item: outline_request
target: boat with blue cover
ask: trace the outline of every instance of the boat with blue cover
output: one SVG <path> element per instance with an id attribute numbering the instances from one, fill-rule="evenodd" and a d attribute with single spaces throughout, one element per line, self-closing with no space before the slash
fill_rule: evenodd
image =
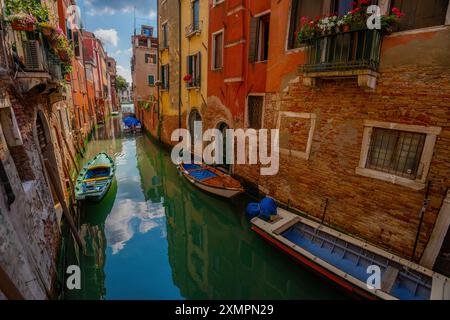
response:
<path id="1" fill-rule="evenodd" d="M 240 182 L 219 170 L 205 164 L 189 164 L 181 163 L 179 167 L 181 173 L 190 183 L 203 190 L 216 195 L 227 198 L 231 198 L 245 191 Z"/>
<path id="2" fill-rule="evenodd" d="M 76 200 L 84 200 L 101 201 L 108 191 L 112 183 L 115 173 L 115 165 L 113 160 L 105 153 L 100 153 L 87 163 L 80 172 L 75 187 L 75 192 Z"/>
<path id="3" fill-rule="evenodd" d="M 360 296 L 370 299 L 399 300 L 450 300 L 450 279 L 433 271 L 374 246 L 305 217 L 297 215 L 282 209 L 278 207 L 276 216 L 271 216 L 269 220 L 259 216 L 252 218 L 252 229 L 272 244 L 304 265 L 346 289 Z M 371 276 L 375 269 L 380 271 L 380 279 L 379 286 L 374 286 Z"/>

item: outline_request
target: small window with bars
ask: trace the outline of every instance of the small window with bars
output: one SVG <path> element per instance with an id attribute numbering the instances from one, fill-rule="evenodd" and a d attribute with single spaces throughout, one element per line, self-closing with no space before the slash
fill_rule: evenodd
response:
<path id="1" fill-rule="evenodd" d="M 262 96 L 248 96 L 248 127 L 250 128 L 257 129 L 261 129 L 262 127 L 262 119 L 263 109 L 264 97 Z"/>
<path id="2" fill-rule="evenodd" d="M 368 154 L 366 167 L 369 169 L 385 172 L 398 176 L 415 180 L 421 173 L 420 163 L 425 143 L 426 134 L 379 128 L 373 128 Z"/>

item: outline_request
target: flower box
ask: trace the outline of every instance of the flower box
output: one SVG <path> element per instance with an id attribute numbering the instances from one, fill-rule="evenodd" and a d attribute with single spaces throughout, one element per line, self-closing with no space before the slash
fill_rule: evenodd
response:
<path id="1" fill-rule="evenodd" d="M 18 21 L 14 21 L 10 23 L 13 30 L 20 31 L 35 31 L 36 27 L 34 24 L 23 24 L 22 22 Z"/>

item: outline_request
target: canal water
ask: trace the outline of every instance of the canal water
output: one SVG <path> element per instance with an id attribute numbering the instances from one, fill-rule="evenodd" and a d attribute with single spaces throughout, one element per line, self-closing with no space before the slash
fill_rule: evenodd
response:
<path id="1" fill-rule="evenodd" d="M 249 199 L 241 197 L 231 202 L 211 196 L 190 185 L 178 172 L 170 157 L 170 153 L 153 142 L 145 135 L 126 135 L 120 132 L 120 119 L 111 119 L 105 126 L 97 130 L 87 148 L 84 162 L 99 152 L 105 151 L 114 158 L 117 166 L 116 178 L 105 199 L 99 204 L 87 203 L 82 206 L 80 219 L 81 235 L 86 242 L 86 255 L 80 255 L 82 278 L 82 289 L 65 292 L 66 299 L 344 299 L 345 295 L 329 283 L 308 271 L 264 241 L 250 230 L 250 225 L 243 212 Z"/>

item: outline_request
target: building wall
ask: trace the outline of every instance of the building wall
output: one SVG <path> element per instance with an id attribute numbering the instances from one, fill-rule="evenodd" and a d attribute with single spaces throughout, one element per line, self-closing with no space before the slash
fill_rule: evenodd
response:
<path id="1" fill-rule="evenodd" d="M 190 38 L 186 37 L 186 28 L 192 24 L 192 4 L 190 0 L 181 0 L 181 77 L 182 79 L 188 74 L 187 63 L 187 59 L 188 55 L 192 55 L 201 52 L 201 83 L 200 88 L 187 89 L 186 83 L 182 80 L 181 92 L 182 106 L 182 127 L 187 126 L 189 115 L 194 108 L 201 114 L 206 110 L 207 90 L 208 85 L 207 81 L 208 71 L 208 42 L 209 35 L 208 31 L 209 19 L 209 1 L 204 0 L 200 0 L 199 16 L 201 32 L 199 35 L 194 35 Z"/>
<path id="2" fill-rule="evenodd" d="M 325 222 L 410 259 L 419 223 L 419 217 L 426 191 L 425 184 L 420 188 L 402 185 L 397 179 L 386 181 L 360 175 L 356 169 L 359 165 L 365 125 L 369 121 L 378 121 L 394 125 L 403 124 L 420 126 L 429 130 L 436 128 L 439 132 L 435 148 L 431 150 L 432 160 L 426 181 L 431 181 L 430 202 L 421 231 L 416 259 L 420 256 L 427 244 L 448 187 L 450 133 L 449 128 L 449 62 L 450 30 L 448 26 L 397 33 L 384 38 L 382 47 L 380 73 L 375 91 L 366 90 L 358 86 L 356 79 L 323 80 L 314 88 L 303 85 L 303 73 L 298 73 L 298 67 L 304 63 L 304 49 L 286 51 L 286 38 L 279 35 L 286 34 L 289 21 L 289 1 L 272 1 L 269 61 L 267 67 L 270 77 L 267 77 L 264 114 L 264 128 L 280 128 L 281 140 L 289 137 L 292 151 L 306 151 L 308 138 L 311 133 L 311 150 L 308 159 L 295 155 L 280 154 L 280 172 L 274 176 L 260 176 L 258 166 L 236 166 L 235 173 L 257 187 L 264 193 L 320 219 L 323 215 L 326 206 Z M 287 115 L 283 121 L 278 120 L 282 114 Z M 296 120 L 293 115 L 301 117 Z"/>
<path id="3" fill-rule="evenodd" d="M 159 121 L 158 116 L 158 89 L 155 82 L 158 80 L 158 40 L 151 36 L 146 36 L 143 33 L 132 37 L 133 49 L 133 69 L 132 74 L 134 98 L 134 104 L 137 117 L 154 138 L 158 137 L 158 125 Z M 155 59 L 154 63 L 151 61 L 146 62 L 146 55 L 154 55 Z M 153 76 L 154 81 L 153 85 L 149 85 L 149 76 Z M 139 39 L 145 40 L 146 46 L 139 45 Z"/>
<path id="4" fill-rule="evenodd" d="M 159 90 L 160 118 L 161 123 L 160 128 L 160 133 L 161 141 L 166 144 L 172 144 L 171 137 L 172 132 L 179 127 L 179 121 L 180 95 L 180 24 L 180 4 L 179 0 L 168 0 L 164 1 L 158 0 L 159 28 L 158 35 L 160 54 L 160 58 L 158 62 L 159 70 L 159 79 L 161 79 L 161 66 L 168 64 L 170 73 L 169 80 L 169 90 Z M 167 23 L 168 29 L 168 48 L 163 48 L 162 37 L 162 25 Z M 182 121 L 182 127 L 186 126 Z"/>
<path id="5" fill-rule="evenodd" d="M 250 23 L 251 18 L 270 12 L 270 0 L 258 1 L 235 0 L 233 1 L 227 0 L 215 6 L 211 1 L 210 6 L 209 40 L 208 73 L 208 109 L 205 113 L 205 128 L 215 128 L 221 122 L 227 123 L 229 127 L 245 127 L 246 107 L 247 95 L 252 94 L 260 94 L 265 92 L 267 67 L 267 62 L 249 63 Z M 219 70 L 213 70 L 212 62 L 213 46 L 213 34 L 222 30 L 224 33 L 223 68 Z"/>

